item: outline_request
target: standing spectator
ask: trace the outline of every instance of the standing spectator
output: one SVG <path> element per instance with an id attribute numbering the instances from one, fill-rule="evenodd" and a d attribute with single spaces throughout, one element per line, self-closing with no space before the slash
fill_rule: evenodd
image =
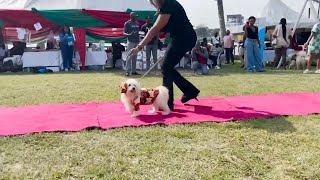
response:
<path id="1" fill-rule="evenodd" d="M 140 29 L 139 24 L 137 20 L 137 16 L 133 11 L 130 15 L 130 17 L 131 19 L 124 24 L 124 35 L 127 36 L 128 45 L 127 46 L 127 50 L 129 51 L 134 48 L 137 47 L 138 44 L 140 39 L 139 33 Z M 136 66 L 137 56 L 136 54 L 127 59 L 126 66 L 126 76 L 130 76 L 130 74 L 135 75 L 139 75 L 136 71 Z"/>
<path id="2" fill-rule="evenodd" d="M 256 21 L 256 18 L 252 16 L 249 19 L 249 23 L 246 25 L 245 30 L 245 38 L 246 36 L 245 45 L 244 43 L 246 51 L 247 69 L 248 72 L 253 72 L 258 71 L 256 72 L 261 72 L 265 71 L 263 69 L 264 67 L 262 63 L 261 65 L 260 50 L 260 41 L 258 35 L 258 27 L 254 25 Z"/>
<path id="3" fill-rule="evenodd" d="M 241 41 L 239 43 L 239 56 L 241 63 L 241 68 L 245 68 L 245 52 L 244 43 L 245 42 Z"/>
<path id="4" fill-rule="evenodd" d="M 217 32 L 215 33 L 214 34 L 214 35 L 211 40 L 213 45 L 217 48 L 220 46 L 221 41 L 219 35 L 219 33 Z"/>
<path id="5" fill-rule="evenodd" d="M 308 68 L 304 71 L 304 75 L 305 74 L 311 73 L 311 65 L 313 60 L 316 59 L 317 59 L 317 69 L 315 72 L 315 73 L 320 74 L 320 36 L 320 23 L 316 23 L 313 28 L 310 36 L 308 40 L 305 44 L 304 47 L 307 48 L 308 46 L 308 55 L 310 56 L 308 60 L 307 67 Z"/>
<path id="6" fill-rule="evenodd" d="M 245 43 L 246 38 L 246 34 L 243 35 L 243 39 L 244 40 L 240 41 L 240 45 L 239 54 L 241 60 L 241 64 L 242 64 L 241 68 L 247 69 L 247 55 L 246 50 L 244 45 Z M 249 22 L 246 22 L 246 25 L 243 26 L 243 30 L 245 33 L 246 29 L 246 28 L 249 24 Z"/>
<path id="7" fill-rule="evenodd" d="M 284 67 L 284 70 L 286 66 L 286 62 L 287 50 L 290 44 L 291 34 L 291 29 L 289 28 L 287 28 L 287 23 L 285 18 L 282 18 L 280 21 L 280 25 L 278 25 L 275 29 L 273 33 L 273 37 L 275 40 L 275 57 L 273 63 L 273 69 L 276 69 L 278 65 L 281 58 L 282 58 L 283 69 Z"/>
<path id="8" fill-rule="evenodd" d="M 223 39 L 223 46 L 225 50 L 226 56 L 226 62 L 227 60 L 226 64 L 229 64 L 231 59 L 231 63 L 234 64 L 234 56 L 233 52 L 234 48 L 234 40 L 235 42 L 234 36 L 229 32 L 231 31 L 227 30 L 226 34 Z"/>
<path id="9" fill-rule="evenodd" d="M 202 75 L 207 75 L 208 73 L 208 69 L 207 64 L 208 58 L 209 56 L 208 51 L 206 47 L 201 46 L 200 42 L 197 42 L 196 46 L 192 49 L 192 57 L 194 61 L 193 61 L 192 65 L 195 75 L 199 69 L 200 70 Z"/>
<path id="10" fill-rule="evenodd" d="M 63 61 L 63 67 L 65 71 L 72 70 L 73 61 L 74 45 L 75 40 L 73 35 L 71 32 L 69 27 L 68 26 L 64 26 L 62 30 L 62 33 L 59 35 L 60 39 L 60 47 L 62 55 Z"/>
<path id="11" fill-rule="evenodd" d="M 125 51 L 125 47 L 121 44 L 120 40 L 116 40 L 118 41 L 113 41 L 112 44 L 112 54 L 113 64 L 113 68 L 117 67 L 116 66 L 116 64 L 117 60 L 122 59 L 122 52 Z"/>
<path id="12" fill-rule="evenodd" d="M 151 60 L 150 62 L 151 57 L 151 53 L 152 53 L 153 61 L 154 64 L 157 60 L 158 42 L 158 36 L 156 36 L 150 41 L 146 47 L 146 69 L 149 70 L 150 68 Z M 141 29 L 145 34 L 146 35 L 153 26 L 152 20 L 151 16 L 147 16 L 146 20 L 146 24 L 143 25 Z"/>

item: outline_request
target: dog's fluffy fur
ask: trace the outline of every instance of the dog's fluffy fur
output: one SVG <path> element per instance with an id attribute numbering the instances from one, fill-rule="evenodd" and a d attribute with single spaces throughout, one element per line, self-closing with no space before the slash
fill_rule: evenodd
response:
<path id="1" fill-rule="evenodd" d="M 140 115 L 140 111 L 135 109 L 135 104 L 140 103 L 141 94 L 142 90 L 138 81 L 134 79 L 128 79 L 127 81 L 122 83 L 121 88 L 122 89 L 121 96 L 121 100 L 124 105 L 127 112 L 131 114 L 132 117 L 136 117 Z M 169 115 L 170 113 L 170 108 L 168 107 L 169 93 L 168 89 L 167 88 L 163 86 L 158 86 L 160 87 L 154 88 L 154 90 L 158 90 L 159 92 L 153 103 L 151 104 L 152 108 L 149 112 L 150 113 L 155 113 L 160 110 L 163 110 L 162 114 L 165 115 Z"/>
<path id="2" fill-rule="evenodd" d="M 307 53 L 304 51 L 300 51 L 300 52 L 293 54 L 289 55 L 288 57 L 290 62 L 289 69 L 295 69 L 299 70 L 300 69 L 304 69 L 306 68 L 307 60 L 310 57 L 307 57 Z"/>

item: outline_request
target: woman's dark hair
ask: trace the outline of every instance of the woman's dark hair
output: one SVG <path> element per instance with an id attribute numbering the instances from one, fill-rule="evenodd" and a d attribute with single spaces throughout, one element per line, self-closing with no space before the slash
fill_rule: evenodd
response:
<path id="1" fill-rule="evenodd" d="M 68 28 L 68 34 L 71 34 L 70 27 L 66 25 L 64 26 L 62 26 L 62 33 L 65 35 L 67 32 L 64 31 L 66 30 L 64 30 L 66 26 Z"/>
<path id="2" fill-rule="evenodd" d="M 251 20 L 255 20 L 257 19 L 253 16 L 251 16 L 250 15 L 249 20 L 253 19 Z"/>
<path id="3" fill-rule="evenodd" d="M 287 30 L 286 32 L 286 27 L 287 23 L 285 18 L 283 18 L 280 20 L 280 24 L 282 25 L 282 32 L 284 40 L 287 42 L 287 37 L 286 39 L 287 35 L 286 34 Z"/>

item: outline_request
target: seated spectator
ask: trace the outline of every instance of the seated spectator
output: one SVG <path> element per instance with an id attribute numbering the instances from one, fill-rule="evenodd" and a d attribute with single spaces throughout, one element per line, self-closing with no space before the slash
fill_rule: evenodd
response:
<path id="1" fill-rule="evenodd" d="M 209 64 L 210 66 L 212 65 L 216 66 L 217 56 L 216 57 L 214 53 L 213 55 L 213 51 L 215 47 L 216 46 L 214 46 L 210 43 L 208 43 L 207 38 L 203 38 L 203 43 L 202 41 L 201 46 L 206 48 L 208 52 L 208 56 L 209 54 L 208 59 L 210 60 Z"/>
<path id="2" fill-rule="evenodd" d="M 216 69 L 220 69 L 222 65 L 222 63 L 221 59 L 224 59 L 224 54 L 223 56 L 224 50 L 222 47 L 218 47 L 214 46 L 213 47 L 211 51 L 210 57 L 208 57 L 212 60 L 212 64 L 215 68 Z"/>
<path id="3" fill-rule="evenodd" d="M 18 42 L 13 42 L 13 46 L 10 50 L 10 54 L 11 56 L 14 55 L 20 55 L 22 56 L 26 48 L 26 44 L 25 42 L 21 42 L 17 41 Z"/>
<path id="4" fill-rule="evenodd" d="M 57 41 L 55 40 L 53 31 L 51 30 L 49 36 L 48 34 L 47 45 L 46 51 L 47 50 L 57 49 L 58 45 Z"/>
<path id="5" fill-rule="evenodd" d="M 202 75 L 204 75 L 208 74 L 208 69 L 207 65 L 208 57 L 209 56 L 208 53 L 207 48 L 201 46 L 200 42 L 197 42 L 197 43 L 194 49 L 193 47 L 192 54 L 192 56 L 194 60 L 193 64 L 192 64 L 194 72 L 195 73 L 197 73 L 199 69 L 200 70 Z"/>
<path id="6" fill-rule="evenodd" d="M 221 43 L 220 36 L 219 38 L 219 33 L 217 32 L 215 33 L 214 34 L 214 35 L 211 40 L 213 45 L 217 48 L 220 47 Z"/>

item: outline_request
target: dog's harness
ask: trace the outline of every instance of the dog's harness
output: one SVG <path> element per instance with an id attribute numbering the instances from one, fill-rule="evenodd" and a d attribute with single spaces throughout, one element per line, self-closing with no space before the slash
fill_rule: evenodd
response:
<path id="1" fill-rule="evenodd" d="M 141 94 L 139 99 L 138 95 L 132 103 L 132 104 L 134 107 L 134 111 L 139 111 L 140 109 L 140 105 L 149 105 L 153 104 L 156 99 L 157 98 L 159 94 L 159 90 L 157 89 L 141 89 Z"/>
<path id="2" fill-rule="evenodd" d="M 139 96 L 136 96 L 134 100 L 130 103 L 133 105 L 134 109 L 134 111 L 139 111 L 140 109 L 140 105 L 149 105 L 154 103 L 159 94 L 159 90 L 157 89 L 141 89 L 141 93 L 139 98 Z M 127 87 L 125 84 L 121 89 L 121 93 L 126 93 L 127 91 Z"/>

